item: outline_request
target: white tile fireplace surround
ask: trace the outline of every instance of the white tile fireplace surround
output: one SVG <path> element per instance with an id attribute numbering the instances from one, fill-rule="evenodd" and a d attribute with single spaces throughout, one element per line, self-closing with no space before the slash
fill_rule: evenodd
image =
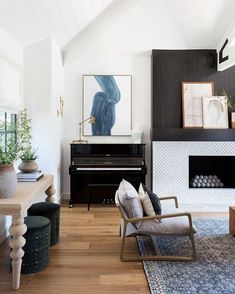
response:
<path id="1" fill-rule="evenodd" d="M 153 141 L 153 170 L 152 175 L 153 179 L 153 191 L 160 196 L 167 195 L 175 195 L 178 197 L 180 208 L 193 211 L 228 211 L 228 207 L 235 204 L 235 189 L 219 188 L 201 188 L 197 189 L 189 188 L 189 155 L 202 156 L 235 156 L 235 142 L 193 142 L 157 141 Z"/>

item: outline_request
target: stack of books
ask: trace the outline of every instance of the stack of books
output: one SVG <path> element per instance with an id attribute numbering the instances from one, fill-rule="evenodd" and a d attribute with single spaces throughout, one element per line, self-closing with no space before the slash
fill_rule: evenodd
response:
<path id="1" fill-rule="evenodd" d="M 17 173 L 17 178 L 18 182 L 35 182 L 39 180 L 39 179 L 43 177 L 43 174 L 41 170 L 36 170 L 35 172 L 31 173 L 25 173 L 21 172 Z"/>

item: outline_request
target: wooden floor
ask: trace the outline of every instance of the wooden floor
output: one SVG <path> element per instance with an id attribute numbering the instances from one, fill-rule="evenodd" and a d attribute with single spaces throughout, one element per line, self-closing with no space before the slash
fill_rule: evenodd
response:
<path id="1" fill-rule="evenodd" d="M 149 293 L 149 291 L 141 262 L 120 262 L 119 257 L 120 248 L 119 225 L 120 216 L 116 207 L 106 206 L 92 205 L 88 213 L 86 206 L 81 207 L 68 208 L 67 203 L 61 206 L 61 228 L 60 243 L 51 248 L 51 255 L 50 266 L 40 273 L 21 276 L 21 287 L 16 293 L 33 294 L 56 294 L 61 293 L 70 294 L 109 293 L 114 294 L 131 293 Z M 11 290 L 11 275 L 9 263 L 9 250 L 7 241 L 0 246 L 0 293 L 13 293 L 16 291 Z M 138 254 L 138 250 L 134 238 L 130 238 L 128 245 L 128 253 L 134 254 Z M 218 216 L 225 215 L 224 213 L 220 214 L 209 213 L 207 216 Z M 194 214 L 198 217 L 202 214 Z"/>
<path id="2" fill-rule="evenodd" d="M 141 262 L 126 263 L 120 262 L 119 257 L 120 247 L 119 226 L 120 216 L 116 207 L 106 206 L 92 205 L 88 213 L 87 206 L 68 208 L 68 204 L 61 206 L 61 220 L 60 243 L 51 248 L 51 253 L 50 266 L 40 273 L 21 276 L 21 287 L 16 293 L 33 294 L 54 294 L 63 293 L 67 294 L 112 293 L 149 293 L 148 287 Z M 9 252 L 8 241 L 0 246 L 0 293 L 15 293 L 11 289 L 11 272 L 9 272 Z M 128 250 L 138 252 L 134 238 L 128 245 Z"/>

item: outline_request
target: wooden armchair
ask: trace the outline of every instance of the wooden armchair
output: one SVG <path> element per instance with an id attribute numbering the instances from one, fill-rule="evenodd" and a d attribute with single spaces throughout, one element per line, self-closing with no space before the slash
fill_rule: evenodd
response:
<path id="1" fill-rule="evenodd" d="M 145 260 L 172 261 L 196 261 L 196 250 L 194 236 L 195 230 L 193 227 L 191 214 L 187 212 L 179 211 L 177 197 L 171 196 L 159 198 L 161 201 L 168 200 L 174 200 L 175 204 L 175 208 L 172 209 L 172 214 L 169 210 L 167 213 L 159 215 L 152 217 L 147 216 L 139 218 L 128 218 L 124 208 L 120 202 L 118 196 L 118 190 L 115 196 L 115 202 L 120 211 L 121 215 L 120 236 L 121 234 L 122 242 L 120 256 L 120 261 L 141 261 Z M 156 235 L 179 236 L 187 236 L 190 238 L 192 246 L 192 254 L 189 256 L 159 255 L 149 256 L 141 256 L 133 258 L 124 256 L 125 246 L 126 237 L 134 237 L 139 235 L 146 236 L 154 237 L 152 236 Z M 137 228 L 134 224 L 141 222 L 141 225 Z"/>

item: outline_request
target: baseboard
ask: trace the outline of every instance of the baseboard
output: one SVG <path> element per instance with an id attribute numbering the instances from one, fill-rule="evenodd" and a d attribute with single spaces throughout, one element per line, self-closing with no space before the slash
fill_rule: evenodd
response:
<path id="1" fill-rule="evenodd" d="M 63 193 L 61 199 L 70 199 L 70 193 Z"/>

